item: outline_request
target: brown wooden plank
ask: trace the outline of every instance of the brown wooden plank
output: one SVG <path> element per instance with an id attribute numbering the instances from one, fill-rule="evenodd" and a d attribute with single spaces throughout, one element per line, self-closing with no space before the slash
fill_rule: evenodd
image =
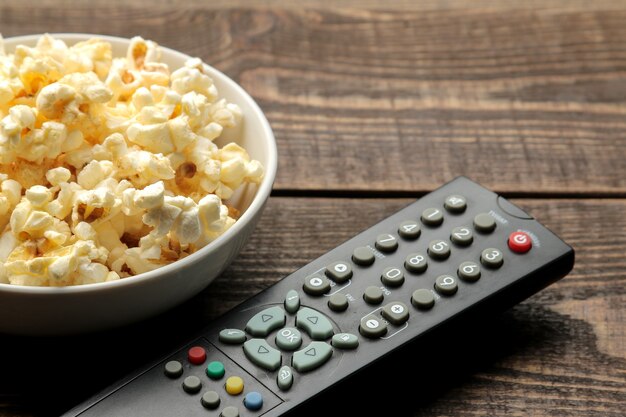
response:
<path id="1" fill-rule="evenodd" d="M 577 252 L 576 266 L 571 274 L 490 323 L 482 323 L 469 333 L 454 334 L 437 345 L 426 359 L 416 356 L 410 361 L 396 364 L 400 370 L 423 369 L 425 360 L 436 365 L 428 374 L 399 372 L 397 381 L 405 381 L 391 386 L 394 368 L 379 376 L 373 393 L 380 396 L 383 405 L 393 404 L 400 415 L 423 416 L 522 416 L 621 417 L 626 404 L 626 285 L 624 250 L 626 246 L 626 200 L 523 200 L 515 201 L 572 244 Z M 366 199 L 272 198 L 253 237 L 239 258 L 211 287 L 183 306 L 150 321 L 128 328 L 90 336 L 42 339 L 0 336 L 0 416 L 34 416 L 53 415 L 122 375 L 147 356 L 158 357 L 205 323 L 289 273 L 410 202 L 404 199 Z M 357 415 L 374 415 L 369 408 L 344 395 L 339 401 Z M 59 384 L 61 374 L 68 382 Z"/>
<path id="2" fill-rule="evenodd" d="M 593 10 L 562 10 L 551 6 L 568 3 L 545 2 L 547 8 L 531 9 L 518 2 L 466 11 L 454 1 L 448 10 L 421 2 L 425 10 L 392 11 L 318 8 L 258 9 L 242 8 L 226 9 L 203 8 L 199 2 L 174 4 L 162 1 L 149 8 L 139 2 L 61 2 L 10 1 L 0 3 L 0 28 L 5 36 L 48 31 L 92 32 L 124 36 L 141 35 L 206 60 L 241 83 L 256 98 L 274 126 L 281 156 L 276 190 L 301 190 L 426 191 L 461 173 L 501 192 L 625 195 L 626 191 L 626 81 L 626 47 L 621 40 L 626 38 L 626 2 L 611 2 L 610 7 L 593 1 Z"/>

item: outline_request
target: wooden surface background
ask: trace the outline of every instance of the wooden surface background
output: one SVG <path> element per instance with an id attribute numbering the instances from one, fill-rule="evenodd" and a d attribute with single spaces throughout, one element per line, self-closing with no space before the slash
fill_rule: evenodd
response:
<path id="1" fill-rule="evenodd" d="M 238 259 L 213 285 L 185 305 L 147 322 L 97 335 L 42 339 L 0 335 L 0 416 L 55 416 L 130 371 L 134 365 L 168 351 L 203 324 L 423 194 L 458 175 L 465 175 L 512 199 L 573 245 L 577 252 L 576 268 L 569 276 L 472 333 L 446 339 L 440 366 L 410 380 L 417 385 L 394 387 L 391 375 L 382 375 L 373 395 L 403 416 L 625 416 L 626 404 L 626 1 L 457 1 L 294 0 L 254 2 L 250 0 L 185 1 L 97 0 L 91 1 L 1 0 L 0 31 L 5 37 L 42 32 L 88 32 L 128 37 L 139 34 L 161 44 L 200 57 L 237 81 L 261 104 L 275 132 L 279 150 L 279 170 L 274 193 L 253 238 Z M 368 409 L 347 396 L 346 409 L 368 415 Z"/>

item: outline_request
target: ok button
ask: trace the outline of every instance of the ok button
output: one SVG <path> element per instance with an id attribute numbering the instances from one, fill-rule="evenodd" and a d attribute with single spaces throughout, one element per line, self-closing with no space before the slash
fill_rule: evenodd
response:
<path id="1" fill-rule="evenodd" d="M 286 327 L 281 329 L 276 336 L 275 342 L 278 347 L 284 350 L 290 351 L 295 350 L 299 348 L 302 342 L 301 333 L 295 328 L 290 327 Z"/>

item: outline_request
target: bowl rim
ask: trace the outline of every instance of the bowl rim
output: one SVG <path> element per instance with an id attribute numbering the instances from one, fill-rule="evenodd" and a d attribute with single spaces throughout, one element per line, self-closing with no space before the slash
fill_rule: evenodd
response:
<path id="1" fill-rule="evenodd" d="M 263 207 L 271 192 L 276 175 L 277 167 L 277 147 L 275 137 L 268 121 L 263 112 L 255 101 L 239 84 L 223 73 L 212 66 L 207 64 L 211 71 L 211 76 L 218 78 L 230 87 L 250 106 L 255 116 L 261 123 L 263 136 L 267 137 L 267 146 L 268 156 L 267 161 L 264 165 L 264 176 L 250 205 L 238 220 L 225 232 L 213 241 L 186 257 L 151 271 L 113 281 L 60 287 L 22 286 L 4 283 L 0 283 L 0 292 L 31 295 L 44 294 L 64 294 L 91 293 L 97 291 L 115 290 L 140 285 L 144 282 L 173 272 L 177 269 L 194 263 L 234 238 L 236 234 L 244 228 Z M 46 34 L 69 43 L 82 41 L 92 38 L 97 38 L 114 43 L 124 43 L 129 44 L 130 39 L 116 36 L 82 33 L 42 33 L 3 38 L 5 45 L 11 48 L 13 44 L 18 44 L 24 42 L 31 42 Z M 191 56 L 159 44 L 161 50 L 178 58 L 184 60 L 191 58 Z"/>

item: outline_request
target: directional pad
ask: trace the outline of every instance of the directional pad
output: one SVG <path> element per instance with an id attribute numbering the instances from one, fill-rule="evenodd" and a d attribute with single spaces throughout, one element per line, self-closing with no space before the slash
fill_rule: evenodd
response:
<path id="1" fill-rule="evenodd" d="M 247 358 L 256 365 L 270 371 L 273 371 L 279 368 L 281 364 L 281 356 L 280 352 L 272 347 L 263 339 L 251 339 L 244 343 L 244 352 Z"/>
<path id="2" fill-rule="evenodd" d="M 265 337 L 273 330 L 282 326 L 285 324 L 286 316 L 284 310 L 280 307 L 274 306 L 258 313 L 249 320 L 246 326 L 246 332 L 256 337 Z"/>
<path id="3" fill-rule="evenodd" d="M 294 353 L 292 360 L 293 367 L 299 372 L 304 372 L 312 370 L 322 365 L 329 360 L 332 355 L 332 350 L 331 346 L 324 342 L 314 341 L 301 350 Z"/>
<path id="4" fill-rule="evenodd" d="M 303 330 L 314 340 L 323 340 L 327 339 L 333 335 L 333 326 L 327 317 L 321 313 L 310 308 L 304 307 L 298 311 L 296 318 L 296 323 L 297 327 Z"/>

